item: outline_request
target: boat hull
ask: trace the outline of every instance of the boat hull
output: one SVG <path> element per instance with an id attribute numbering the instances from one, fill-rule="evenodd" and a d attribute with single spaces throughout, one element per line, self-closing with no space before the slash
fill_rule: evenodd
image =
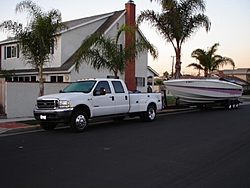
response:
<path id="1" fill-rule="evenodd" d="M 164 84 L 170 92 L 174 97 L 179 99 L 179 100 L 191 103 L 211 103 L 219 101 L 231 100 L 235 100 L 239 98 L 242 94 L 242 86 L 230 82 L 224 81 L 222 81 L 218 79 L 175 79 L 177 80 L 172 80 L 164 81 Z"/>

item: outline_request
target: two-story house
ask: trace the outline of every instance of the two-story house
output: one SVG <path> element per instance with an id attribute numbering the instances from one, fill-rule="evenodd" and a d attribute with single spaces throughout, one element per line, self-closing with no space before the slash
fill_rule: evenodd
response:
<path id="1" fill-rule="evenodd" d="M 75 71 L 74 62 L 74 54 L 80 46 L 84 38 L 95 32 L 101 32 L 105 35 L 110 36 L 115 36 L 119 27 L 123 24 L 135 24 L 135 12 L 136 6 L 132 0 L 125 4 L 125 9 L 108 13 L 83 18 L 64 22 L 67 27 L 67 29 L 60 31 L 58 38 L 57 48 L 51 50 L 51 54 L 53 57 L 50 63 L 43 70 L 44 80 L 48 82 L 69 82 L 84 78 L 102 77 L 106 78 L 113 77 L 113 74 L 106 69 L 98 71 L 94 69 L 89 65 L 83 62 L 78 72 Z M 13 81 L 24 81 L 31 82 L 38 80 L 38 71 L 24 62 L 24 58 L 22 56 L 18 42 L 12 39 L 7 39 L 0 42 L 1 52 L 0 56 L 1 60 L 0 65 L 2 69 L 9 70 L 14 70 L 14 74 L 12 78 Z M 130 68 L 126 69 L 124 76 L 119 74 L 119 78 L 124 79 L 129 89 L 137 89 L 143 91 L 147 91 L 147 77 L 152 75 L 148 75 L 148 52 L 140 54 L 140 56 L 133 61 L 129 62 Z M 123 33 L 119 40 L 119 44 L 125 45 L 127 38 Z M 144 36 L 139 29 L 135 36 Z"/>

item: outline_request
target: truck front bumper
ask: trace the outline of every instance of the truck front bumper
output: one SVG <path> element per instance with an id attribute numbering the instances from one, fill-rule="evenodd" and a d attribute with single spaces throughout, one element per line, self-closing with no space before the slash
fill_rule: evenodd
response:
<path id="1" fill-rule="evenodd" d="M 66 109 L 58 109 L 48 110 L 34 109 L 33 113 L 36 120 L 43 122 L 50 122 L 65 123 L 70 121 L 70 118 L 72 114 L 73 108 L 68 108 Z"/>

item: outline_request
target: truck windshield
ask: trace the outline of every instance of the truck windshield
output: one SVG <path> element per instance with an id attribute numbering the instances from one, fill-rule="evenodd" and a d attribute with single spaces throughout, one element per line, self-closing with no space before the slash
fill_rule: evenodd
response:
<path id="1" fill-rule="evenodd" d="M 78 92 L 89 93 L 95 84 L 97 82 L 93 80 L 89 80 L 87 81 L 82 81 L 74 82 L 70 84 L 62 91 L 63 93 L 72 92 Z"/>

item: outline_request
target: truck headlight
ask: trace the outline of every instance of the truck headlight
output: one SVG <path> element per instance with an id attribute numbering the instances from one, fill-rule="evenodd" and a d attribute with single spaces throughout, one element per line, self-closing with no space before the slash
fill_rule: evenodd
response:
<path id="1" fill-rule="evenodd" d="M 61 100 L 60 102 L 59 100 L 58 107 L 61 108 L 70 108 L 70 104 L 69 101 L 65 100 Z"/>

